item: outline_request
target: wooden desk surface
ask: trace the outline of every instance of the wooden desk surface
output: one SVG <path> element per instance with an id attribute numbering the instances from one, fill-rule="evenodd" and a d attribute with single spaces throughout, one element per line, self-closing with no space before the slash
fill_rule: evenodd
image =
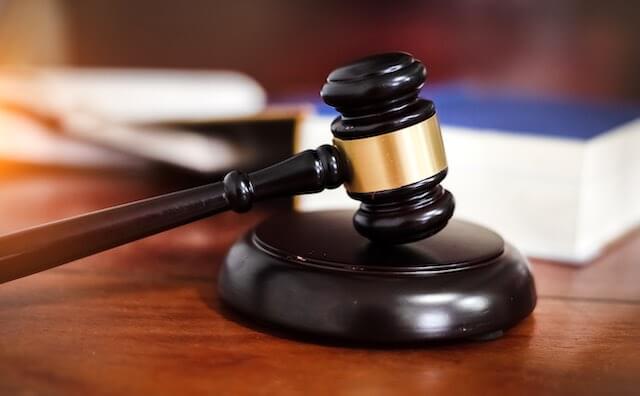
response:
<path id="1" fill-rule="evenodd" d="M 640 230 L 632 233 L 589 267 L 580 269 L 533 261 L 540 301 L 533 315 L 497 341 L 438 345 L 392 349 L 370 349 L 308 343 L 276 336 L 255 325 L 250 328 L 220 306 L 214 287 L 217 268 L 231 242 L 270 212 L 265 208 L 246 215 L 225 214 L 158 235 L 37 275 L 0 286 L 0 394 L 190 394 L 349 394 L 368 395 L 391 394 L 535 394 L 639 394 L 640 368 Z M 166 187 L 150 187 L 131 177 L 50 176 L 0 177 L 0 233 L 166 191 Z"/>

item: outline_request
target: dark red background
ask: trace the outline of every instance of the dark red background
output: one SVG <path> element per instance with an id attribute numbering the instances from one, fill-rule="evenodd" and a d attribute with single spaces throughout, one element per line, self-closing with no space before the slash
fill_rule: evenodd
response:
<path id="1" fill-rule="evenodd" d="M 505 87 L 531 92 L 550 92 L 592 98 L 640 99 L 640 45 L 640 5 L 632 1 L 561 0 L 481 1 L 345 1 L 281 0 L 259 1 L 240 0 L 225 2 L 199 0 L 179 1 L 157 0 L 86 0 L 82 1 L 64 0 L 64 5 L 71 42 L 71 61 L 81 65 L 151 66 L 201 68 L 231 68 L 246 72 L 258 79 L 272 95 L 301 90 L 317 90 L 328 72 L 339 63 L 373 52 L 399 50 L 412 52 L 428 65 L 432 80 L 463 78 L 494 87 Z"/>

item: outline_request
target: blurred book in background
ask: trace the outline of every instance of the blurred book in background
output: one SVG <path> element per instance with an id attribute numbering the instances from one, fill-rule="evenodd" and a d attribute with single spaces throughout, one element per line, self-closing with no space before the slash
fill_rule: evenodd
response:
<path id="1" fill-rule="evenodd" d="M 580 264 L 587 262 L 601 252 L 604 247 L 640 222 L 640 166 L 640 107 L 631 105 L 584 103 L 573 100 L 529 97 L 506 92 L 481 92 L 456 84 L 424 88 L 423 96 L 434 100 L 442 128 L 450 172 L 443 183 L 456 197 L 456 216 L 484 224 L 507 236 L 528 255 Z M 298 140 L 297 150 L 314 147 L 325 142 L 331 121 L 337 114 L 331 109 L 318 103 L 316 115 L 306 120 Z M 335 190 L 297 198 L 296 207 L 300 210 L 355 207 L 358 203 L 348 198 L 344 192 Z"/>
<path id="2" fill-rule="evenodd" d="M 229 71 L 195 71 L 124 69 L 30 69 L 0 73 L 0 160 L 31 163 L 42 165 L 117 168 L 132 166 L 142 160 L 205 176 L 223 172 L 232 167 L 254 168 L 280 159 L 292 152 L 290 146 L 271 143 L 286 140 L 291 141 L 295 116 L 292 112 L 265 111 L 265 93 L 256 82 L 243 74 Z"/>

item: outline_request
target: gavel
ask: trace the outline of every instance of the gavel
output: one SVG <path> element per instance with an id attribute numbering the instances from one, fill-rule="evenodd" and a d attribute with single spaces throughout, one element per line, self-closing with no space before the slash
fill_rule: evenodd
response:
<path id="1" fill-rule="evenodd" d="M 389 53 L 365 58 L 335 70 L 329 76 L 321 91 L 322 99 L 341 114 L 332 122 L 333 145 L 324 145 L 315 150 L 307 150 L 277 164 L 251 173 L 230 171 L 222 181 L 151 198 L 37 226 L 0 237 L 0 283 L 7 282 L 225 211 L 247 212 L 253 203 L 272 198 L 314 193 L 344 185 L 349 196 L 362 203 L 353 218 L 353 225 L 360 234 L 376 244 L 389 245 L 410 243 L 433 235 L 444 228 L 454 211 L 454 197 L 439 184 L 447 174 L 447 165 L 442 138 L 433 102 L 418 97 L 426 78 L 426 71 L 423 64 L 407 53 Z"/>
<path id="2" fill-rule="evenodd" d="M 254 319 L 298 332 L 361 342 L 407 342 L 461 339 L 493 339 L 530 314 L 536 305 L 535 284 L 526 258 L 494 231 L 459 219 L 453 219 L 454 197 L 440 185 L 448 170 L 441 132 L 433 102 L 418 97 L 427 75 L 424 65 L 407 53 L 388 53 L 361 59 L 331 72 L 321 90 L 322 99 L 341 114 L 331 123 L 334 144 L 305 151 L 275 165 L 248 174 L 232 170 L 223 181 L 107 209 L 40 226 L 0 237 L 0 282 L 6 282 L 227 210 L 246 213 L 256 201 L 299 194 L 315 193 L 344 184 L 349 197 L 362 202 L 352 218 L 349 211 L 291 212 L 265 220 L 233 245 L 219 267 L 217 281 L 219 298 L 229 307 Z"/>

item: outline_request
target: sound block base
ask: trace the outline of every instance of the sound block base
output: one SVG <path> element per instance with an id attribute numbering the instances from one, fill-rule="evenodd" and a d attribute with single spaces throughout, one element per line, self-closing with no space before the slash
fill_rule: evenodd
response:
<path id="1" fill-rule="evenodd" d="M 370 243 L 353 229 L 351 211 L 324 211 L 307 213 L 292 213 L 271 218 L 259 225 L 232 247 L 221 268 L 218 283 L 220 296 L 229 306 L 250 317 L 288 329 L 313 335 L 360 342 L 398 343 L 461 339 L 492 339 L 530 314 L 536 305 L 535 285 L 527 261 L 519 252 L 495 233 L 481 226 L 454 219 L 439 233 L 429 238 L 408 245 L 384 246 Z"/>

